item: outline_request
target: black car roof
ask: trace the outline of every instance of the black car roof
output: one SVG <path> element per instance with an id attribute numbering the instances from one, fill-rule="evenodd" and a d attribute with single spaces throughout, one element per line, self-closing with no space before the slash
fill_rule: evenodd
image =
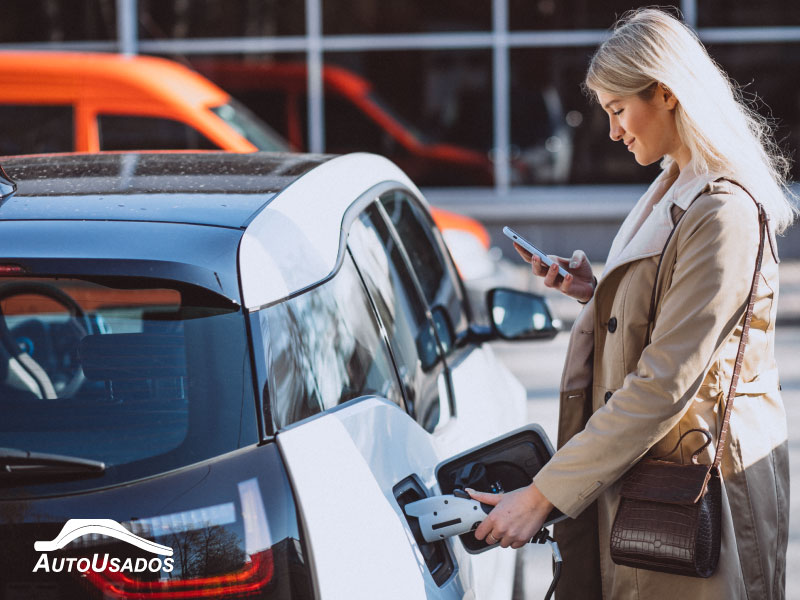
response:
<path id="1" fill-rule="evenodd" d="M 199 153 L 112 153 L 21 156 L 0 159 L 0 164 L 17 186 L 17 192 L 0 202 L 0 220 L 62 220 L 143 221 L 208 225 L 242 228 L 278 193 L 304 174 L 333 157 L 325 155 L 269 153 L 235 154 L 219 152 Z"/>

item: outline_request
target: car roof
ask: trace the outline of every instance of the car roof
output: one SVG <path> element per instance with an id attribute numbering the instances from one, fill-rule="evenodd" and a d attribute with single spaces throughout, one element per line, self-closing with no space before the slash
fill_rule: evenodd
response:
<path id="1" fill-rule="evenodd" d="M 331 156 L 263 153 L 235 154 L 220 152 L 198 153 L 143 153 L 117 153 L 20 156 L 0 160 L 7 174 L 17 185 L 16 193 L 0 204 L 0 220 L 12 220 L 153 221 L 244 228 L 261 207 L 300 176 L 331 158 Z"/>
<path id="2" fill-rule="evenodd" d="M 144 56 L 131 56 L 109 53 L 36 51 L 20 51 L 2 50 L 0 54 L 0 89 L 6 102 L 10 100 L 22 101 L 26 99 L 44 97 L 71 101 L 77 98 L 90 99 L 95 97 L 107 99 L 124 98 L 135 90 L 134 97 L 139 96 L 146 92 L 163 100 L 175 99 L 179 102 L 205 106 L 221 104 L 228 101 L 229 95 L 197 73 L 176 62 L 158 57 Z"/>
<path id="3" fill-rule="evenodd" d="M 362 152 L 341 156 L 286 153 L 178 153 L 136 152 L 26 156 L 0 158 L 0 164 L 18 189 L 0 202 L 0 261 L 30 266 L 30 273 L 82 273 L 60 263 L 78 261 L 95 275 L 110 267 L 101 261 L 112 261 L 115 275 L 130 275 L 146 263 L 148 272 L 202 286 L 254 310 L 275 303 L 320 283 L 335 273 L 343 258 L 347 220 L 355 217 L 349 209 L 370 201 L 387 189 L 405 188 L 422 200 L 421 193 L 406 175 L 387 158 Z"/>

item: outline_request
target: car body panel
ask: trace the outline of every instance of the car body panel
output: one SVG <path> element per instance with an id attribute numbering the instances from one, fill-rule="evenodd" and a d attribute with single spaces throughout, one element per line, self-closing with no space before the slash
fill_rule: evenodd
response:
<path id="1" fill-rule="evenodd" d="M 254 388 L 265 389 L 272 365 L 262 358 L 270 352 L 269 331 L 260 329 L 256 319 L 267 306 L 306 291 L 336 275 L 347 249 L 350 268 L 359 270 L 360 255 L 344 242 L 355 213 L 370 204 L 385 211 L 378 196 L 398 189 L 409 198 L 409 205 L 429 208 L 417 188 L 401 170 L 385 158 L 368 154 L 342 156 L 241 155 L 175 154 L 27 157 L 7 161 L 8 174 L 19 179 L 19 192 L 0 205 L 0 264 L 20 265 L 28 274 L 138 276 L 180 281 L 208 289 L 250 310 L 254 318 L 247 321 Z M 405 405 L 372 396 L 351 400 L 277 430 L 269 425 L 269 393 L 257 394 L 254 410 L 262 443 L 269 446 L 276 439 L 298 508 L 306 552 L 319 597 L 474 598 L 504 600 L 511 598 L 515 553 L 499 549 L 477 555 L 468 554 L 458 538 L 443 542 L 454 567 L 442 581 L 434 579 L 395 493 L 400 482 L 415 477 L 424 496 L 438 493 L 434 469 L 444 460 L 519 427 L 525 420 L 525 390 L 487 346 L 464 343 L 440 353 L 428 380 L 438 392 L 438 424 L 426 431 Z M 464 302 L 458 277 L 443 278 L 432 301 L 439 308 Z M 445 256 L 439 235 L 422 209 L 418 223 Z M 418 282 L 412 295 L 431 320 L 432 312 Z M 384 243 L 402 246 L 406 243 L 392 224 L 392 236 Z M 455 272 L 448 256 L 442 257 L 444 270 Z M 467 318 L 462 316 L 450 326 L 466 328 Z"/>
<path id="2" fill-rule="evenodd" d="M 387 181 L 396 181 L 399 187 L 405 187 L 421 198 L 421 193 L 406 175 L 387 159 L 372 154 L 356 153 L 335 158 L 317 167 L 279 193 L 249 225 L 243 236 L 239 257 L 244 305 L 248 308 L 256 308 L 278 301 L 294 291 L 301 290 L 321 281 L 334 271 L 343 246 L 342 225 L 345 213 L 352 203 L 373 187 Z M 317 213 L 310 219 L 304 198 L 325 198 L 316 205 Z M 295 248 L 295 254 L 289 255 L 282 251 L 289 246 Z"/>
<path id="3" fill-rule="evenodd" d="M 394 433 L 394 417 L 406 419 L 409 425 L 417 426 L 396 407 L 375 399 L 368 399 L 279 433 L 277 440 L 288 469 L 309 543 L 317 590 L 320 598 L 348 598 L 370 600 L 376 597 L 402 599 L 426 597 L 425 566 L 416 555 L 411 534 L 403 525 L 405 521 L 393 498 L 386 498 L 387 484 L 390 494 L 393 476 L 372 470 L 376 460 L 386 464 L 385 450 L 397 448 L 380 442 Z M 371 423 L 379 427 L 379 436 L 369 435 L 366 426 Z M 433 457 L 431 453 L 417 452 L 417 457 Z M 408 432 L 405 427 L 395 433 Z"/>

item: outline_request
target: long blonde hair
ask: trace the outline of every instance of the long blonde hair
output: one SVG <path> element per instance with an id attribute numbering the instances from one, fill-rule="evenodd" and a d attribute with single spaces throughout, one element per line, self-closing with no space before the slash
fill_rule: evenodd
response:
<path id="1" fill-rule="evenodd" d="M 788 186 L 790 163 L 775 144 L 771 124 L 747 104 L 739 89 L 713 60 L 692 30 L 671 15 L 658 9 L 646 8 L 627 12 L 617 23 L 610 38 L 603 42 L 593 56 L 584 83 L 585 88 L 594 93 L 601 92 L 620 97 L 639 95 L 645 98 L 651 95 L 656 82 L 668 87 L 678 100 L 675 111 L 677 130 L 683 143 L 689 148 L 696 170 L 717 172 L 731 177 L 743 185 L 765 208 L 775 231 L 781 233 L 792 224 L 797 212 L 795 205 L 796 197 Z M 667 168 L 673 160 L 665 156 L 661 168 Z"/>

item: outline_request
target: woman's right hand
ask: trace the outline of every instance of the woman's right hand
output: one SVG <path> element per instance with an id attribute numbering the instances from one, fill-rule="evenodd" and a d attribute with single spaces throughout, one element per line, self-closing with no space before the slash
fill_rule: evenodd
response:
<path id="1" fill-rule="evenodd" d="M 571 259 L 554 256 L 550 256 L 556 262 L 548 268 L 538 256 L 533 256 L 522 247 L 514 243 L 515 249 L 525 261 L 530 264 L 533 274 L 543 278 L 543 282 L 546 287 L 556 289 L 568 296 L 585 303 L 594 295 L 594 278 L 591 266 L 583 250 L 575 250 Z M 570 273 L 563 278 L 558 273 L 558 264 Z"/>

